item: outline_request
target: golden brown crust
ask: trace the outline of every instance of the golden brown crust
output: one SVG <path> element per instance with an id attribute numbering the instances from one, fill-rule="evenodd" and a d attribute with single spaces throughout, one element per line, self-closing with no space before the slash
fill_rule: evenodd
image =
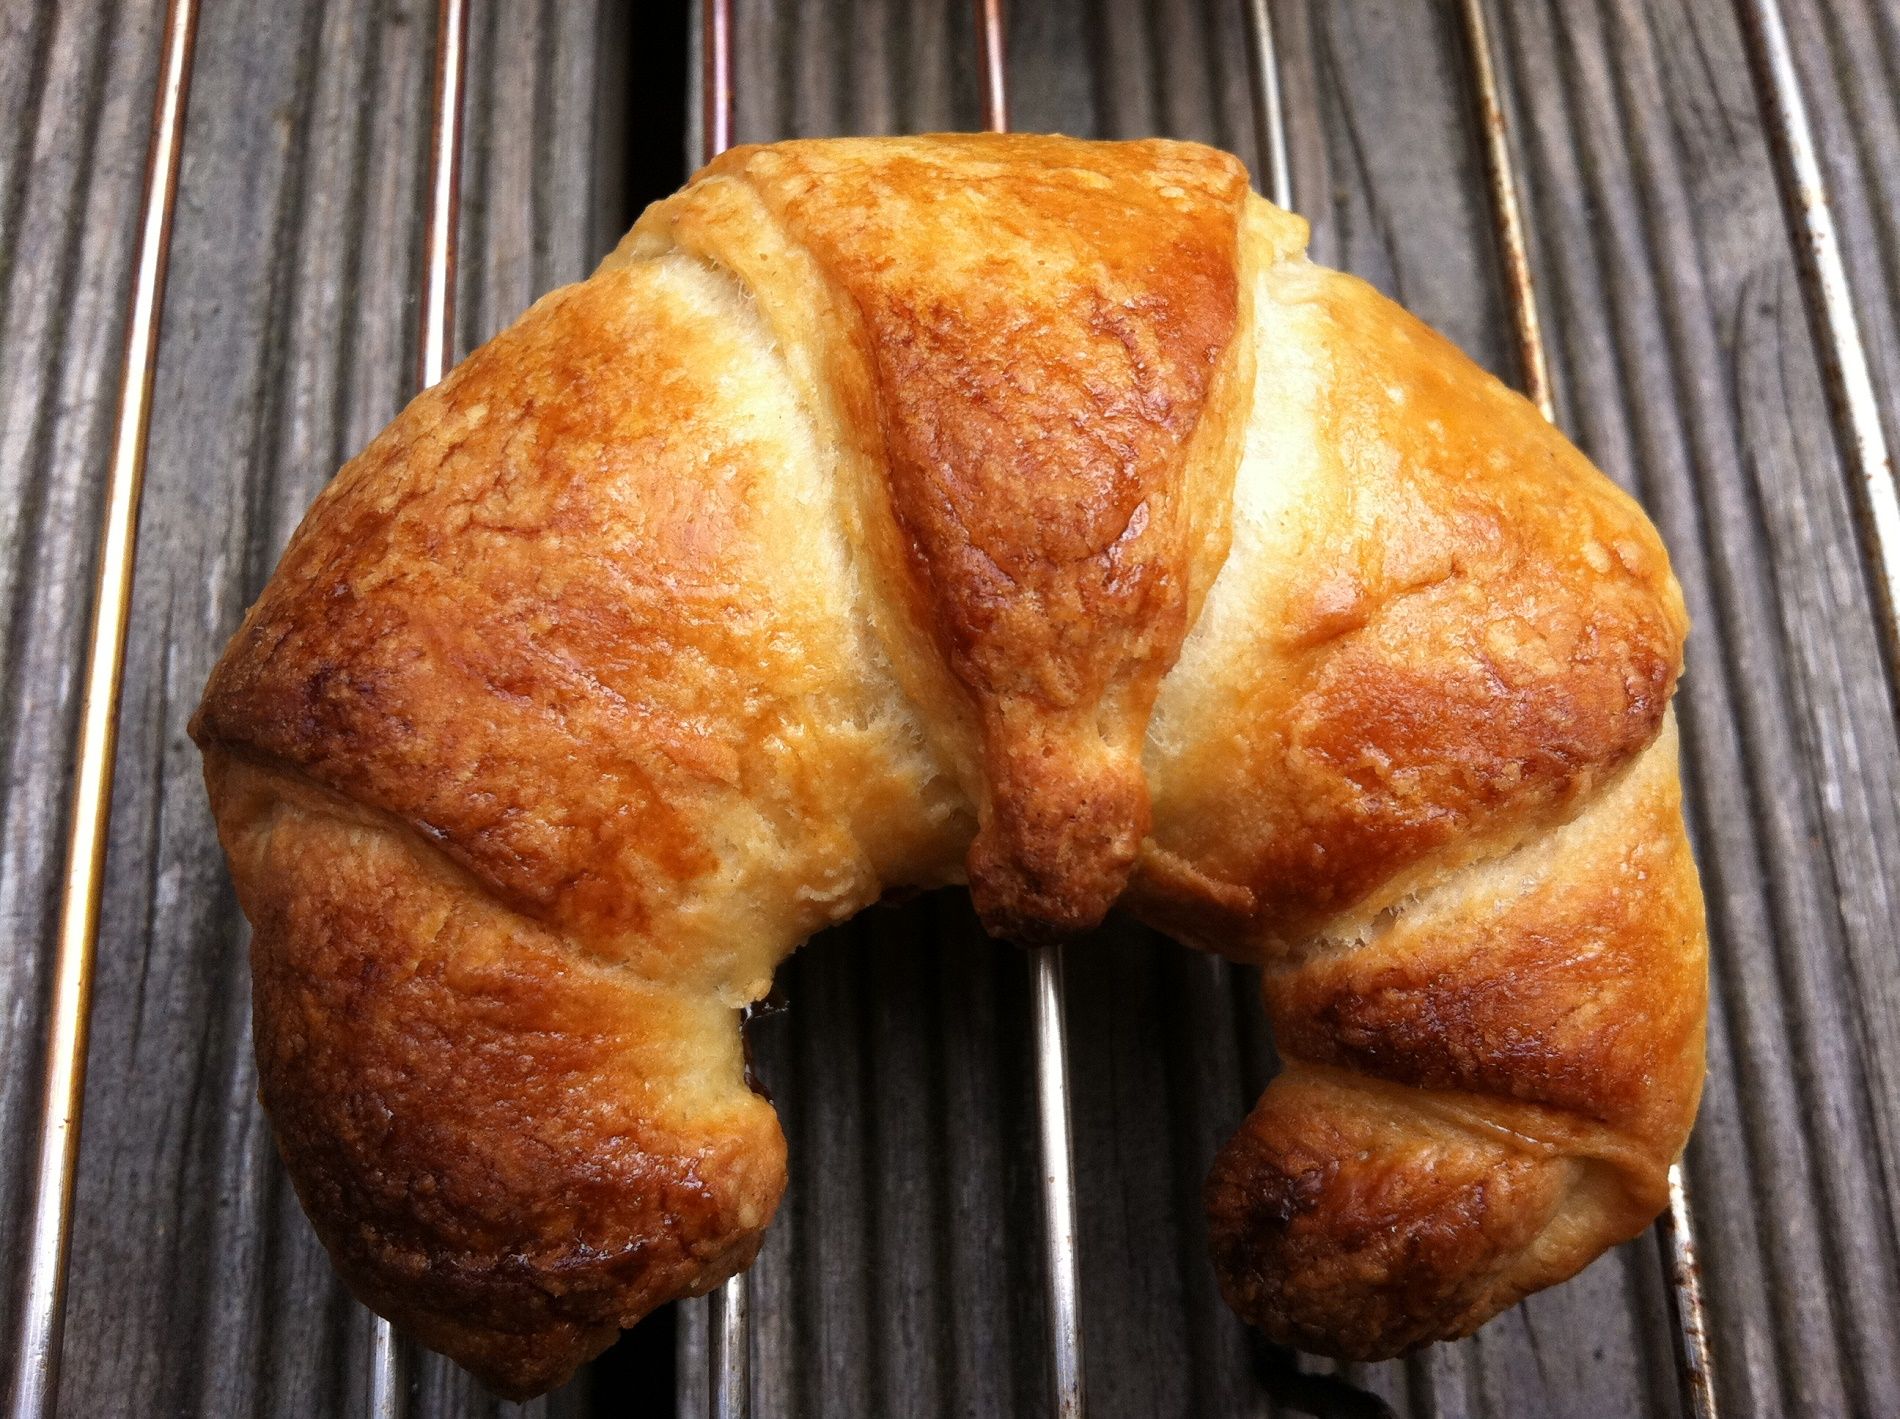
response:
<path id="1" fill-rule="evenodd" d="M 193 727 L 239 892 L 252 921 L 263 1093 L 306 1207 L 358 1294 L 511 1394 L 545 1389 L 655 1304 L 714 1284 L 750 1259 L 781 1182 L 782 1144 L 769 1109 L 743 1086 L 737 1009 L 766 991 L 775 962 L 808 933 L 874 900 L 884 882 L 936 881 L 969 841 L 970 819 L 850 615 L 849 558 L 796 513 L 822 484 L 811 442 L 739 297 L 703 268 L 662 264 L 615 272 L 552 296 L 406 411 L 320 498 L 214 674 Z M 351 804 L 377 832 L 337 815 Z"/>
<path id="2" fill-rule="evenodd" d="M 1235 554 L 1160 705 L 1147 768 L 1157 810 L 1153 842 L 1133 901 L 1159 924 L 1241 953 L 1309 934 L 1343 911 L 1375 912 L 1451 861 L 1492 854 L 1568 815 L 1657 736 L 1677 675 L 1686 620 L 1661 542 L 1638 508 L 1598 473 L 1528 403 L 1470 365 L 1454 347 L 1360 281 L 1305 265 L 1286 265 L 1266 277 L 1256 404 L 1274 409 L 1240 474 Z"/>
<path id="3" fill-rule="evenodd" d="M 1463 1332 L 1647 1223 L 1692 1120 L 1701 1076 L 1705 941 L 1667 717 L 1687 624 L 1663 550 L 1642 514 L 1523 402 L 1371 289 L 1303 261 L 1304 226 L 1249 195 L 1233 160 L 1190 145 L 956 136 L 737 149 L 645 217 L 593 279 L 550 296 L 411 407 L 324 493 L 214 673 L 193 728 L 241 901 L 253 923 L 260 1080 L 293 1180 L 341 1271 L 360 1296 L 509 1395 L 546 1389 L 657 1303 L 706 1289 L 751 1259 L 783 1183 L 783 1136 L 743 1078 L 736 1015 L 798 941 L 882 893 L 968 877 L 990 927 L 1031 937 L 1089 926 L 1116 900 L 1185 940 L 1267 965 L 1267 1003 L 1288 1067 L 1220 1157 L 1207 1190 L 1217 1269 L 1235 1307 L 1284 1341 L 1364 1357 Z"/>
<path id="4" fill-rule="evenodd" d="M 1501 1136 L 1480 1137 L 1339 1079 L 1295 1069 L 1277 1079 L 1218 1158 L 1205 1189 L 1212 1252 L 1225 1299 L 1278 1342 L 1354 1360 L 1386 1358 L 1428 1341 L 1464 1335 L 1495 1311 L 1492 1288 L 1502 1264 L 1523 1252 L 1558 1209 L 1569 1164 L 1551 1153 Z"/>
<path id="5" fill-rule="evenodd" d="M 1576 819 L 1511 855 L 1459 871 L 1359 942 L 1327 943 L 1267 972 L 1266 997 L 1278 1047 L 1289 1064 L 1217 1160 L 1206 1191 L 1216 1269 L 1231 1304 L 1280 1341 L 1353 1359 L 1389 1358 L 1425 1341 L 1461 1336 L 1531 1290 L 1568 1278 L 1608 1246 L 1639 1234 L 1665 1201 L 1664 1178 L 1692 1124 L 1701 1083 L 1706 992 L 1703 912 L 1680 815 L 1673 731 Z"/>
<path id="6" fill-rule="evenodd" d="M 705 1289 L 752 1260 L 784 1184 L 784 1142 L 772 1110 L 740 1082 L 736 1018 L 715 1001 L 654 987 L 579 955 L 558 937 L 495 904 L 411 833 L 295 779 L 213 754 L 206 765 L 242 904 L 254 927 L 254 1006 L 260 1089 L 290 1174 L 337 1267 L 363 1298 L 422 1340 L 475 1370 L 496 1392 L 523 1397 L 550 1388 L 656 1304 Z"/>
<path id="7" fill-rule="evenodd" d="M 1094 927 L 1120 894 L 1148 823 L 1139 751 L 1155 689 L 1186 634 L 1191 582 L 1208 579 L 1223 552 L 1206 510 L 1225 505 L 1239 420 L 1221 420 L 1222 445 L 1194 448 L 1207 409 L 1244 405 L 1238 239 L 1247 174 L 1231 156 L 1179 143 L 1082 144 L 1059 138 L 946 136 L 906 143 L 788 143 L 727 153 L 708 172 L 742 177 L 813 260 L 857 319 L 845 334 L 869 377 L 892 522 L 910 592 L 953 676 L 971 698 L 983 745 L 983 821 L 967 869 L 978 908 L 993 932 L 1033 937 Z"/>
<path id="8" fill-rule="evenodd" d="M 1367 940 L 1310 951 L 1299 963 L 1269 969 L 1265 993 L 1277 1045 L 1283 1054 L 1427 1090 L 1463 1091 L 1567 1110 L 1634 1140 L 1654 1140 L 1668 1158 L 1693 1112 L 1704 1005 L 1700 897 L 1681 819 L 1672 732 L 1580 818 L 1508 856 L 1468 871 L 1400 909 Z"/>
<path id="9" fill-rule="evenodd" d="M 1295 262 L 1262 273 L 1254 424 L 1236 483 L 1233 550 L 1158 704 L 1146 759 L 1155 823 L 1128 900 L 1150 922 L 1266 968 L 1266 1001 L 1287 1070 L 1218 1159 L 1207 1194 L 1217 1271 L 1234 1306 L 1283 1342 L 1368 1359 L 1465 1333 L 1530 1290 L 1561 1280 L 1650 1221 L 1692 1121 L 1701 1081 L 1706 952 L 1700 895 L 1681 819 L 1673 731 L 1665 728 L 1687 621 L 1664 552 L 1645 518 L 1527 405 L 1363 283 Z"/>

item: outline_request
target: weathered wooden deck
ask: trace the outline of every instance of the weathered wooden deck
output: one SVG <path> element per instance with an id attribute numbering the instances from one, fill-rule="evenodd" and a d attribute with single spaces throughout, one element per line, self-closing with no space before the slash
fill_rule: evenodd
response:
<path id="1" fill-rule="evenodd" d="M 1589 453 L 1644 500 L 1671 545 L 1696 623 L 1681 700 L 1689 800 L 1714 933 L 1709 1087 L 1687 1164 L 1723 1415 L 1900 1414 L 1900 740 L 1866 562 L 1756 79 L 1731 0 L 1492 0 L 1563 422 Z M 225 879 L 184 724 L 212 662 L 314 492 L 400 405 L 412 377 L 434 4 L 424 0 L 206 1 L 198 41 L 152 426 L 98 973 L 61 1389 L 67 1415 L 360 1414 L 367 1332 L 295 1206 L 253 1097 L 244 927 Z M 792 1141 L 793 1187 L 754 1279 L 757 1415 L 1044 1414 L 1047 1410 L 1026 968 L 947 897 L 878 912 L 806 948 L 782 977 L 791 1009 L 757 1027 L 757 1050 Z M 159 40 L 160 0 L 0 0 L 0 815 L 0 1336 L 14 1331 L 81 658 Z M 1096 1416 L 1677 1414 L 1681 1401 L 1656 1239 L 1638 1241 L 1459 1345 L 1344 1373 L 1258 1344 L 1218 1302 L 1200 1238 L 1199 1180 L 1271 1065 L 1247 981 L 1124 925 L 1069 951 L 1088 1388 Z M 688 6 L 651 0 L 474 0 L 461 268 L 463 348 L 505 325 L 536 293 L 587 271 L 636 209 L 686 173 Z M 1451 0 L 1276 2 L 1298 198 L 1320 258 L 1370 277 L 1508 377 L 1514 364 L 1465 46 Z M 1171 133 L 1254 154 L 1244 28 L 1235 0 L 1014 0 L 1009 58 L 1016 126 L 1103 136 Z M 966 0 L 738 0 L 738 138 L 978 127 L 974 40 Z M 1900 435 L 1900 7 L 1888 0 L 1784 0 L 1892 438 Z M 567 1391 L 524 1412 L 669 1414 L 678 1392 L 690 1413 L 702 1383 L 699 1310 L 656 1317 Z M 418 1365 L 417 1417 L 506 1413 L 433 1359 Z"/>

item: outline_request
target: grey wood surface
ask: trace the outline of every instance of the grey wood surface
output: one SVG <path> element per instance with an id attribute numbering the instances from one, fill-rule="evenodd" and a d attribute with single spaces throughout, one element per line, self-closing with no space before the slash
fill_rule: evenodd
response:
<path id="1" fill-rule="evenodd" d="M 1659 521 L 1697 620 L 1682 697 L 1689 801 L 1714 931 L 1709 1089 L 1688 1158 L 1724 1413 L 1900 1414 L 1900 749 L 1840 457 L 1754 80 L 1727 0 L 1514 0 L 1493 5 L 1565 426 Z M 432 2 L 208 3 L 200 34 L 156 400 L 99 965 L 62 1400 L 69 1415 L 360 1413 L 366 1331 L 298 1213 L 253 1099 L 243 927 L 224 879 L 183 726 L 212 660 L 314 492 L 399 406 L 411 378 Z M 1047 1412 L 1025 960 L 981 938 L 964 902 L 940 896 L 874 912 L 803 950 L 782 976 L 789 1009 L 754 1027 L 760 1069 L 786 1117 L 794 1181 L 755 1276 L 755 1414 L 1041 1414 Z M 1118 924 L 1069 953 L 1088 1380 L 1095 1414 L 1673 1415 L 1679 1405 L 1658 1248 L 1645 1237 L 1460 1343 L 1390 1365 L 1339 1368 L 1265 1346 L 1221 1307 L 1202 1253 L 1199 1179 L 1272 1067 L 1249 978 Z M 0 746 L 4 751 L 0 974 L 0 1322 L 11 1335 L 81 646 L 158 41 L 157 0 L 0 0 Z M 685 172 L 685 8 L 646 0 L 474 0 L 459 328 L 471 346 L 599 256 L 637 201 Z M 1508 377 L 1513 366 L 1456 8 L 1445 0 L 1277 2 L 1299 198 L 1319 258 L 1366 274 Z M 1254 154 L 1240 9 L 1228 0 L 1015 0 L 1009 56 L 1017 125 L 1106 136 L 1169 132 Z M 974 46 L 963 0 L 738 0 L 739 137 L 976 126 Z M 1900 360 L 1900 11 L 1888 0 L 1786 0 L 1882 391 Z M 658 1316 L 537 1414 L 667 1413 L 703 1392 L 703 1307 Z M 426 1357 L 417 1367 L 417 1416 L 515 1413 Z"/>

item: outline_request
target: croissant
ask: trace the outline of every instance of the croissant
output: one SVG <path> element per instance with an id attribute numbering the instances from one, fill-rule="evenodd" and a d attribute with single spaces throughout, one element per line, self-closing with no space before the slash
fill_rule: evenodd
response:
<path id="1" fill-rule="evenodd" d="M 552 293 L 410 407 L 321 494 L 215 670 L 192 728 L 252 942 L 260 1091 L 300 1197 L 342 1275 L 365 1302 L 510 1397 L 545 1391 L 658 1304 L 709 1289 L 752 1261 L 785 1182 L 785 1143 L 771 1106 L 745 1082 L 740 1014 L 798 942 L 894 890 L 966 882 L 989 931 L 1030 942 L 1088 931 L 1115 905 L 1189 944 L 1257 964 L 1284 1068 L 1216 1161 L 1205 1193 L 1214 1263 L 1230 1304 L 1280 1342 L 1366 1360 L 1460 1334 L 1637 1233 L 1660 1210 L 1702 1083 L 1706 948 L 1701 896 L 1682 821 L 1671 701 L 1687 619 L 1663 546 L 1641 512 L 1524 402 L 1371 287 L 1305 260 L 1305 223 L 1254 196 L 1236 159 L 1193 144 L 947 135 L 735 149 L 647 213 L 590 280 Z"/>

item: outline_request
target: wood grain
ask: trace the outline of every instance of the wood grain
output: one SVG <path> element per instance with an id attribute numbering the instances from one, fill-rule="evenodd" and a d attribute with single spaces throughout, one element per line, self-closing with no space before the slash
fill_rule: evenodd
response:
<path id="1" fill-rule="evenodd" d="M 298 1212 L 253 1099 L 243 929 L 192 781 L 196 769 L 183 726 L 224 634 L 267 575 L 282 542 L 330 467 L 395 411 L 413 354 L 404 307 L 414 281 L 416 145 L 430 34 L 410 13 L 314 8 L 261 25 L 247 7 L 212 4 L 202 10 L 156 387 L 98 969 L 61 1396 L 65 1412 L 110 1412 L 140 1403 L 159 1413 L 342 1409 L 361 1385 L 363 1330 Z M 377 110 L 400 116 L 386 127 L 371 121 Z"/>
<path id="2" fill-rule="evenodd" d="M 1565 426 L 1651 509 L 1670 544 L 1697 624 L 1682 698 L 1689 795 L 1715 936 L 1710 1088 L 1689 1157 L 1723 1409 L 1732 1415 L 1900 1413 L 1900 737 L 1760 104 L 1728 0 L 1517 0 L 1493 6 Z M 316 489 L 402 402 L 411 373 L 432 4 L 424 0 L 322 0 L 275 8 L 212 0 L 204 6 L 158 383 L 101 948 L 62 1400 L 68 1414 L 352 1414 L 364 1401 L 364 1316 L 338 1288 L 287 1187 L 253 1097 L 243 927 L 219 864 L 183 724 L 211 662 Z M 963 901 L 938 896 L 874 913 L 806 947 L 782 977 L 789 1008 L 752 1032 L 792 1144 L 792 1188 L 754 1276 L 755 1414 L 1046 1414 L 1026 960 L 983 939 Z M 1678 1404 L 1657 1249 L 1644 1238 L 1459 1344 L 1389 1365 L 1341 1368 L 1265 1347 L 1220 1306 L 1204 1257 L 1197 1189 L 1209 1159 L 1273 1068 L 1251 981 L 1122 924 L 1069 953 L 1089 1392 L 1095 1415 L 1670 1415 Z M 161 8 L 157 0 L 0 0 L 0 650 L 4 659 L 0 1012 L 0 1323 L 12 1326 L 73 708 Z M 599 256 L 641 198 L 670 188 L 687 167 L 686 5 L 475 0 L 458 329 L 470 346 Z M 1507 376 L 1513 365 L 1455 5 L 1442 0 L 1276 2 L 1298 193 L 1320 259 L 1364 273 Z M 1241 12 L 1226 0 L 1018 0 L 1008 51 L 1018 125 L 1105 136 L 1170 132 L 1253 154 Z M 738 0 L 739 137 L 975 127 L 974 42 L 963 0 Z M 1900 375 L 1900 11 L 1888 0 L 1785 0 L 1881 389 Z M 662 1315 L 561 1395 L 522 1410 L 492 1403 L 441 1361 L 416 1366 L 416 1416 L 703 1412 L 703 1307 Z"/>
<path id="3" fill-rule="evenodd" d="M 1805 95 L 1817 130 L 1835 216 L 1877 387 L 1890 392 L 1900 387 L 1900 132 L 1900 96 L 1893 79 L 1900 70 L 1900 7 L 1877 0 L 1783 0 Z M 1883 404 L 1884 426 L 1890 446 L 1900 448 L 1900 403 L 1890 397 Z"/>
<path id="4" fill-rule="evenodd" d="M 77 725 L 76 668 L 82 656 L 101 506 L 159 41 L 155 7 L 128 5 L 106 17 L 18 0 L 0 6 L 0 596 L 0 661 L 6 668 L 0 699 L 0 752 L 6 756 L 0 811 L 0 918 L 8 935 L 0 961 L 0 1254 L 8 1259 L 0 1320 L 9 1339 L 15 1332 L 19 1294 L 16 1259 L 22 1251 L 42 1077 L 41 1055 L 64 838 L 70 748 Z M 11 1375 L 11 1343 L 0 1355 L 0 1377 Z"/>

